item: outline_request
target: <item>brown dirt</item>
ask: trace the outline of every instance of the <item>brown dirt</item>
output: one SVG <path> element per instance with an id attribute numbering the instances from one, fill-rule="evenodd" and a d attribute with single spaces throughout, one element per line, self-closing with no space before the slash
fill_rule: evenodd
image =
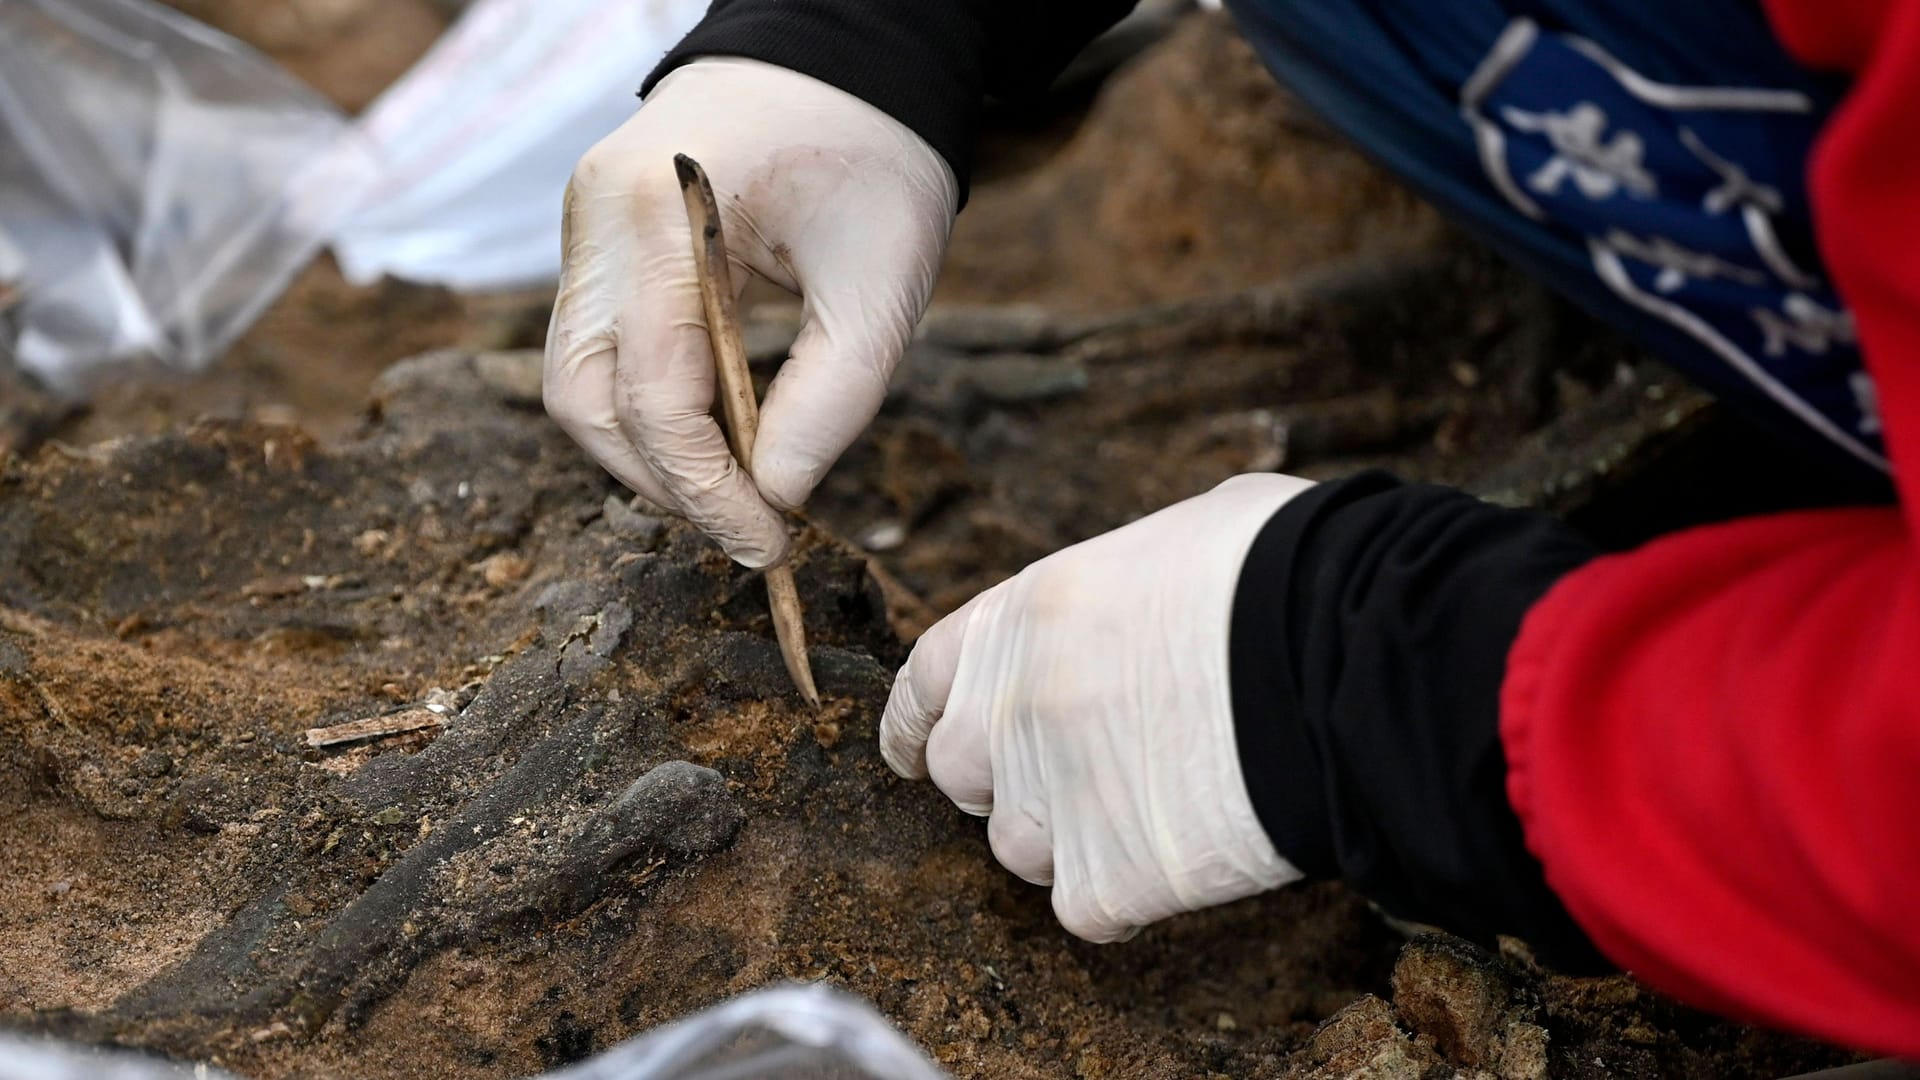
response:
<path id="1" fill-rule="evenodd" d="M 57 430 L 58 438 L 80 446 L 125 435 L 157 435 L 202 418 L 288 423 L 296 420 L 315 437 L 334 441 L 352 434 L 363 422 L 368 387 L 381 371 L 402 358 L 458 342 L 487 348 L 534 344 L 533 331 L 509 325 L 514 313 L 532 303 L 517 297 L 464 298 L 445 290 L 393 281 L 366 288 L 347 284 L 330 258 L 321 258 L 301 274 L 286 292 L 216 365 L 199 375 L 106 383 L 96 390 L 86 411 Z"/>
<path id="2" fill-rule="evenodd" d="M 1167 40 L 1125 68 L 1106 86 L 1072 139 L 1034 168 L 1001 176 L 977 189 L 957 224 L 937 298 L 949 302 L 1035 303 L 1075 311 L 1101 311 L 1230 291 L 1287 277 L 1306 268 L 1390 241 L 1412 249 L 1439 237 L 1439 215 L 1342 140 L 1277 85 L 1224 15 L 1189 17 Z"/>
<path id="3" fill-rule="evenodd" d="M 160 0 L 167 5 L 218 28 L 261 51 L 349 113 L 358 113 L 432 45 L 450 21 L 451 5 L 430 0 Z"/>
<path id="4" fill-rule="evenodd" d="M 13 462 L 0 477 L 0 794 L 0 1024 L 157 1049 L 263 1077 L 513 1076 L 556 1065 L 732 994 L 779 979 L 830 980 L 870 999 L 957 1076 L 1138 1076 L 1313 1074 L 1333 1038 L 1314 1028 L 1365 994 L 1400 994 L 1403 1025 L 1432 1027 L 1461 991 L 1415 992 L 1389 978 L 1398 938 L 1337 886 L 1300 887 L 1164 924 L 1117 948 L 1073 942 L 1053 922 L 1046 896 L 996 869 L 980 828 L 926 785 L 898 782 L 876 757 L 873 727 L 902 649 L 860 559 L 816 534 L 798 564 L 828 723 L 793 702 L 755 583 L 690 531 L 607 506 L 612 489 L 538 414 L 524 387 L 536 355 L 443 353 L 398 367 L 382 380 L 368 437 L 328 450 L 290 428 L 226 422 Z M 1834 1052 L 1705 1020 L 1614 980 L 1594 984 L 1484 964 L 1474 990 L 1508 1039 L 1507 1013 L 1524 1005 L 1529 1050 L 1580 1076 L 1706 1075 L 1735 1063 L 1832 1061 Z M 673 758 L 713 768 L 726 779 L 673 817 L 721 816 L 735 827 L 692 842 L 616 817 L 617 796 Z M 445 729 L 338 752 L 305 749 L 305 728 L 383 713 L 433 696 L 433 687 L 462 688 Z M 1424 1053 L 1462 1067 L 1486 1050 L 1441 1041 Z M 1139 464 L 1110 458 L 1103 490 L 1128 490 Z M 1154 481 L 1173 491 L 1195 477 L 1171 464 Z M 1606 1067 L 1582 1064 L 1599 1039 Z M 1125 396 L 1124 379 L 1087 397 Z M 1416 968 L 1416 987 L 1446 981 Z"/>
<path id="5" fill-rule="evenodd" d="M 609 487 L 541 419 L 478 394 L 462 356 L 427 364 L 382 403 L 385 420 L 371 440 L 323 451 L 286 429 L 212 424 L 79 457 L 49 450 L 0 481 L 0 660 L 9 843 L 0 936 L 6 1021 L 212 1057 L 252 1075 L 416 1076 L 432 1060 L 499 1077 L 542 1068 L 742 989 L 780 978 L 830 978 L 879 1001 L 941 1058 L 968 1075 L 1049 1075 L 1060 1060 L 1108 1061 L 1115 1075 L 1171 1075 L 1209 1055 L 1266 1061 L 1383 974 L 1393 943 L 1353 900 L 1327 888 L 1300 890 L 1169 927 L 1117 952 L 1073 944 L 1053 927 L 1045 897 L 994 870 L 977 823 L 951 811 L 930 788 L 893 781 L 873 753 L 873 727 L 898 650 L 857 560 L 817 543 L 800 566 L 819 676 L 843 727 L 832 749 L 786 695 L 755 583 L 681 528 L 667 528 L 655 551 L 615 534 L 600 514 Z M 719 767 L 748 818 L 732 847 L 699 861 L 648 852 L 551 901 L 537 839 L 567 834 L 637 775 L 668 757 Z M 478 697 L 437 738 L 333 756 L 300 749 L 304 727 L 378 712 L 479 676 Z M 479 880 L 425 868 L 409 855 L 445 836 Z M 502 550 L 524 555 L 531 575 L 495 589 L 475 567 Z M 1208 1026 L 1229 1004 L 1261 1031 L 1237 1049 Z M 432 900 L 391 897 L 410 872 L 435 877 Z M 1283 923 L 1312 943 L 1247 949 Z M 279 1021 L 301 1036 L 252 1041 Z"/>
<path id="6" fill-rule="evenodd" d="M 682 527 L 647 521 L 538 414 L 532 355 L 469 352 L 539 343 L 541 297 L 477 301 L 400 285 L 355 290 L 317 265 L 210 375 L 181 384 L 116 388 L 36 455 L 0 462 L 0 1025 L 147 1047 L 265 1078 L 514 1077 L 571 1060 L 723 997 L 782 978 L 829 980 L 864 995 L 958 1076 L 1535 1076 L 1776 1075 L 1846 1059 L 1845 1053 L 1700 1017 L 1620 979 L 1570 980 L 1538 971 L 1513 944 L 1494 957 L 1448 939 L 1409 947 L 1338 886 L 1301 887 L 1157 926 L 1122 947 L 1075 943 L 1053 923 L 1045 895 L 996 869 L 978 822 L 884 770 L 872 744 L 900 637 L 1036 557 L 1256 466 L 1326 474 L 1377 463 L 1514 502 L 1599 517 L 1708 421 L 1699 397 L 1495 262 L 1433 228 L 1431 215 L 1296 113 L 1217 21 L 1199 20 L 1120 79 L 1060 156 L 982 187 L 960 228 L 937 319 L 909 357 L 884 416 L 824 487 L 813 513 L 827 531 L 873 543 L 871 564 L 823 532 L 809 534 L 799 573 L 828 714 L 810 716 L 791 699 L 755 582 Z M 384 24 L 371 3 L 180 3 L 308 68 L 343 103 L 362 101 L 428 39 L 425 2 Z M 693 839 L 620 811 L 622 793 L 670 759 L 718 770 L 679 817 L 730 824 Z M 304 747 L 303 730 L 416 705 L 432 697 L 460 709 L 444 728 L 322 753 Z M 789 316 L 768 307 L 754 325 L 775 360 Z M 954 310 L 956 301 L 1045 301 L 1047 309 Z M 374 376 L 400 357 L 455 343 L 450 350 Z M 313 37 L 274 29 L 293 10 Z"/>

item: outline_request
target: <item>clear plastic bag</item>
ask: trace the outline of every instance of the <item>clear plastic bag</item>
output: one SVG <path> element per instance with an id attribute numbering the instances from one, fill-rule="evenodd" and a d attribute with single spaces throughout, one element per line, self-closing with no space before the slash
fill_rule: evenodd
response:
<path id="1" fill-rule="evenodd" d="M 0 1080 L 235 1080 L 228 1074 L 205 1066 L 181 1065 L 133 1053 L 66 1045 L 54 1041 L 0 1034 Z"/>
<path id="2" fill-rule="evenodd" d="M 0 4 L 0 246 L 12 247 L 24 261 L 16 302 L 0 321 L 0 341 L 18 365 L 58 389 L 76 391 L 104 364 L 144 358 L 188 370 L 208 363 L 271 301 L 313 254 L 373 176 L 373 159 L 344 116 L 275 65 L 234 40 L 149 0 L 7 0 Z"/>
<path id="3" fill-rule="evenodd" d="M 546 1075 L 542 1080 L 945 1080 L 945 1075 L 871 1007 L 850 995 L 817 984 L 780 986 L 747 994 L 629 1041 L 585 1062 Z M 216 1070 L 0 1036 L 0 1080 L 232 1080 Z"/>
<path id="4" fill-rule="evenodd" d="M 560 271 L 560 199 L 573 165 L 584 152 L 627 119 L 638 106 L 635 94 L 646 73 L 704 14 L 708 0 L 478 0 L 417 64 L 368 108 L 359 125 L 382 157 L 384 172 L 378 185 L 334 237 L 332 247 L 349 280 L 363 285 L 386 275 L 469 290 L 503 289 L 552 282 Z"/>
<path id="5" fill-rule="evenodd" d="M 945 1076 L 918 1049 L 865 1002 L 822 984 L 780 986 L 751 993 L 661 1028 L 581 1064 L 549 1074 L 546 1080 L 944 1080 Z"/>

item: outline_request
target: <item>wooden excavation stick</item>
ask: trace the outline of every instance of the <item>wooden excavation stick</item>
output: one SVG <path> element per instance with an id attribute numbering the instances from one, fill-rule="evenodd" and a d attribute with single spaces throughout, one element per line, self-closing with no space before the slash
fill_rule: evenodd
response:
<path id="1" fill-rule="evenodd" d="M 758 407 L 736 309 L 721 221 L 714 191 L 702 167 L 685 154 L 674 157 L 691 230 L 693 252 L 732 454 L 743 471 L 749 468 L 757 435 Z M 791 678 L 805 700 L 817 709 L 820 702 L 807 654 L 802 610 L 791 567 L 783 564 L 764 571 L 771 614 L 781 654 Z"/>

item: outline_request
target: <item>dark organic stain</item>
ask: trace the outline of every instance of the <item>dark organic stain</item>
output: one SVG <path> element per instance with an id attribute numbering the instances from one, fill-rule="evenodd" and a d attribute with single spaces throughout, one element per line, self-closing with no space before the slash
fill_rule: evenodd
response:
<path id="1" fill-rule="evenodd" d="M 555 1017 L 546 1034 L 535 1039 L 535 1048 L 546 1068 L 555 1069 L 570 1065 L 591 1055 L 595 1045 L 595 1031 L 581 1022 L 572 1013 L 563 1011 Z"/>

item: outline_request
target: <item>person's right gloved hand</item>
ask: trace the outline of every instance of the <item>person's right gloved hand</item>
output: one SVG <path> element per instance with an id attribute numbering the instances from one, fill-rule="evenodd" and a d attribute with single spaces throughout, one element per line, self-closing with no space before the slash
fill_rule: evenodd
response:
<path id="1" fill-rule="evenodd" d="M 784 560 L 790 541 L 779 511 L 797 507 L 878 411 L 893 369 L 926 306 L 956 212 L 959 188 L 950 166 L 928 143 L 886 113 L 839 89 L 790 70 L 741 57 L 697 59 L 660 80 L 634 117 L 582 157 L 568 189 L 564 212 L 564 267 L 546 349 L 543 396 L 550 415 L 605 468 L 640 495 L 688 518 L 743 564 L 758 568 Z M 750 270 L 803 296 L 802 329 L 764 404 L 749 477 L 737 466 L 711 412 L 716 384 L 682 196 L 672 163 L 676 153 L 700 161 L 715 185 L 736 288 Z"/>

